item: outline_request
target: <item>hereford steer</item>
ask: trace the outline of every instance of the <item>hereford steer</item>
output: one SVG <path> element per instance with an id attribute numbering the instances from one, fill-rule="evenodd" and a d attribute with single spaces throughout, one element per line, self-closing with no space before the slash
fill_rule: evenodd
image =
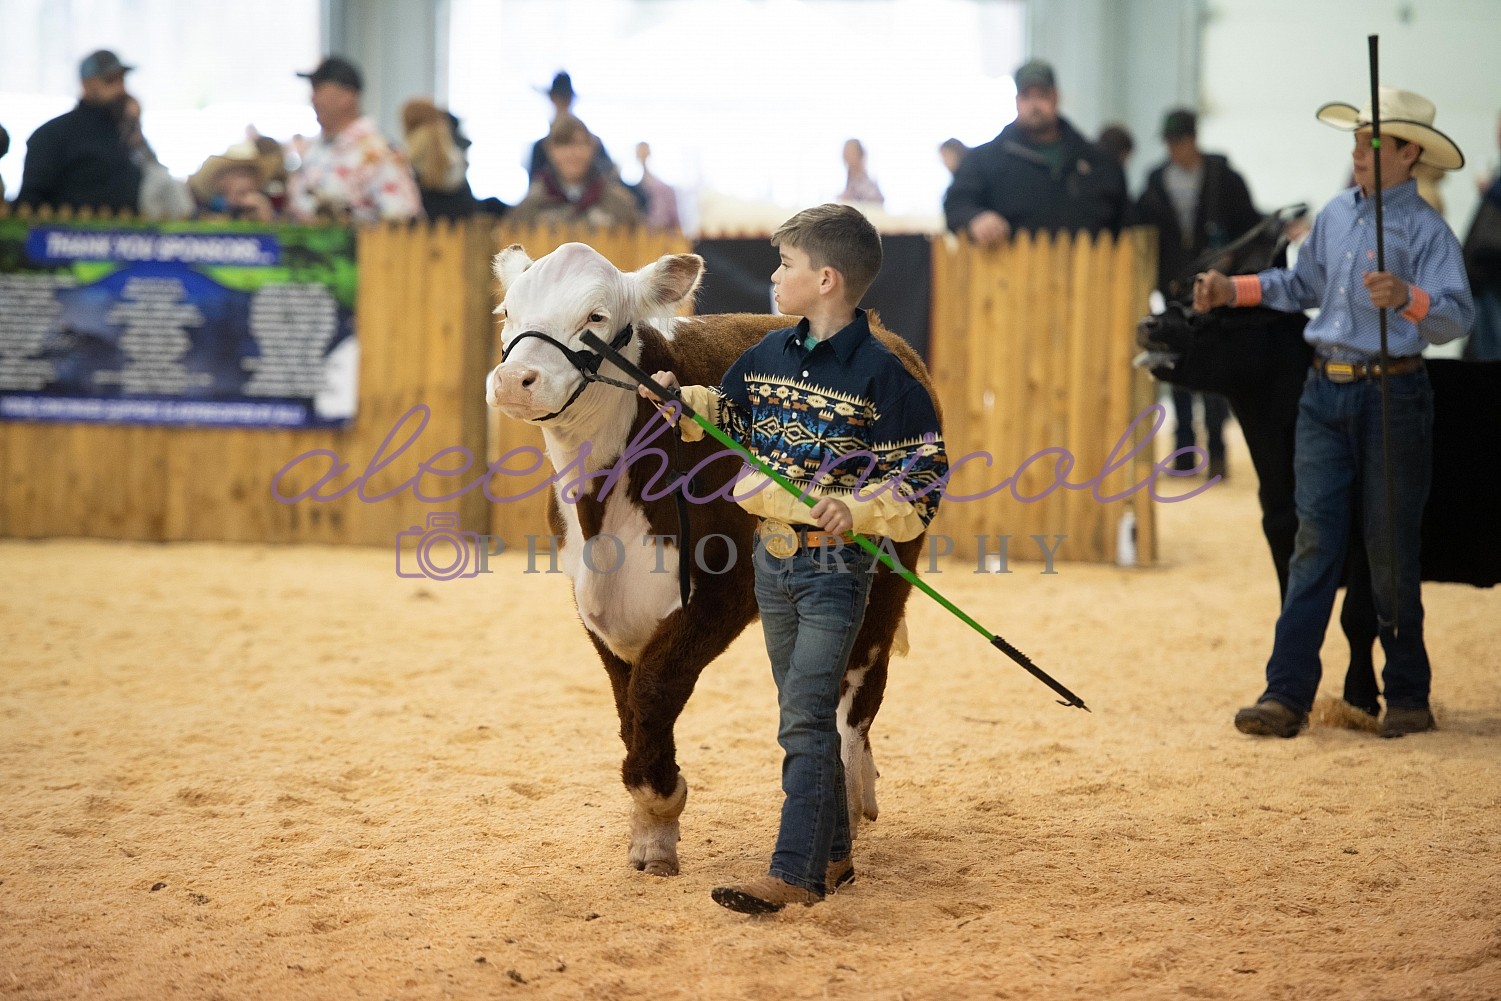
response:
<path id="1" fill-rule="evenodd" d="M 1138 344 L 1148 352 L 1145 362 L 1155 377 L 1192 390 L 1216 392 L 1226 396 L 1242 430 L 1258 477 L 1263 526 L 1284 595 L 1297 526 L 1294 493 L 1295 426 L 1301 389 L 1310 369 L 1312 350 L 1302 336 L 1307 317 L 1258 307 L 1195 314 L 1175 304 L 1165 314 L 1146 318 L 1138 328 Z M 1432 483 L 1423 521 L 1421 551 L 1422 579 L 1489 587 L 1501 582 L 1501 467 L 1496 460 L 1501 451 L 1501 363 L 1472 363 L 1430 358 L 1428 366 L 1434 399 Z M 1360 532 L 1352 532 L 1345 572 L 1347 588 L 1340 621 L 1352 649 L 1343 692 L 1346 702 L 1373 715 L 1380 711 L 1371 649 L 1378 634 L 1369 568 Z"/>
<path id="2" fill-rule="evenodd" d="M 672 370 L 686 384 L 716 384 L 735 359 L 772 329 L 789 326 L 796 318 L 744 315 L 676 317 L 675 312 L 694 292 L 704 269 L 701 257 L 671 254 L 634 273 L 622 273 L 590 247 L 573 242 L 534 262 L 516 245 L 496 256 L 494 268 L 505 293 L 500 308 L 503 361 L 487 378 L 487 401 L 511 417 L 539 425 L 557 479 L 547 507 L 552 530 L 561 540 L 560 565 L 572 580 L 577 611 L 610 679 L 626 751 L 621 774 L 632 804 L 629 857 L 635 868 L 661 876 L 678 873 L 679 818 L 688 792 L 675 755 L 674 726 L 701 672 L 757 615 L 751 558 L 754 519 L 723 495 L 743 465 L 711 438 L 683 444 L 615 366 L 584 348 L 579 335 L 589 330 L 645 371 Z M 869 728 L 882 699 L 893 642 L 898 637 L 910 584 L 881 566 L 843 683 L 839 719 L 851 822 L 877 816 Z M 932 392 L 927 373 L 910 346 L 872 321 L 872 330 Z M 680 600 L 679 519 L 685 514 L 690 526 L 689 599 Z M 914 567 L 922 544 L 921 538 L 894 546 L 905 567 Z M 693 473 L 686 489 L 693 503 L 680 504 L 671 489 L 675 471 Z"/>

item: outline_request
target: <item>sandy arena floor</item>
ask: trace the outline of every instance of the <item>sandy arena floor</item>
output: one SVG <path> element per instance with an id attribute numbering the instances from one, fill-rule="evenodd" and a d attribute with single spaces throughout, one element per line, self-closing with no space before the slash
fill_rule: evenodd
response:
<path id="1" fill-rule="evenodd" d="M 1229 720 L 1258 690 L 1275 612 L 1276 582 L 1258 530 L 1252 477 L 1243 458 L 1231 483 L 1161 512 L 1164 565 L 1148 571 L 1065 564 L 1051 577 L 1033 563 L 991 578 L 954 564 L 934 583 L 1084 696 L 1094 714 L 1058 707 L 1047 690 L 925 599 L 910 605 L 915 654 L 897 663 L 875 733 L 882 815 L 857 842 L 858 882 L 819 906 L 752 920 L 714 906 L 708 889 L 764 867 L 780 802 L 773 691 L 758 630 L 749 631 L 705 676 L 679 727 L 680 757 L 691 788 L 678 879 L 651 878 L 629 868 L 613 703 L 561 577 L 523 576 L 521 561 L 503 558 L 492 577 L 440 585 L 396 578 L 387 550 L 0 541 L 0 998 L 209 999 L 469 998 L 692 999 L 1240 998 L 1477 999 L 1501 996 L 1501 594 L 1438 584 L 1425 589 L 1440 732 L 1391 741 L 1323 725 L 1290 742 L 1241 737 Z M 1334 692 L 1343 671 L 1343 639 L 1332 633 L 1325 651 Z"/>

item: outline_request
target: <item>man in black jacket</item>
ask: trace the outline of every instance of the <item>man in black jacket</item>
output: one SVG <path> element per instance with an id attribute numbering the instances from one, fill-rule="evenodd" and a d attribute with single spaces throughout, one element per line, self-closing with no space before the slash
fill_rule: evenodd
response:
<path id="1" fill-rule="evenodd" d="M 1069 122 L 1058 115 L 1058 93 L 1051 65 L 1035 60 L 1025 64 L 1015 74 L 1017 119 L 992 140 L 966 154 L 943 201 L 948 228 L 966 233 L 978 244 L 989 246 L 1003 241 L 1018 230 L 1077 231 L 1120 230 L 1127 202 L 1124 174 L 1117 160 L 1085 139 Z"/>
<path id="2" fill-rule="evenodd" d="M 1206 267 L 1191 267 L 1203 252 L 1226 245 L 1261 221 L 1245 182 L 1222 155 L 1202 153 L 1197 144 L 1195 113 L 1181 107 L 1166 114 L 1161 135 L 1168 148 L 1168 160 L 1154 169 L 1136 209 L 1139 221 L 1158 229 L 1159 271 L 1158 288 L 1166 299 L 1191 303 L 1194 273 Z M 1222 427 L 1229 415 L 1229 403 L 1220 395 L 1204 393 L 1202 403 L 1210 476 L 1227 476 Z M 1176 449 L 1194 446 L 1193 395 L 1189 391 L 1175 387 L 1172 392 L 1177 421 Z M 1193 469 L 1199 462 L 1192 454 L 1178 455 L 1174 465 L 1181 470 Z"/>
<path id="3" fill-rule="evenodd" d="M 28 140 L 21 188 L 17 196 L 18 204 L 105 208 L 136 211 L 142 176 L 120 131 L 127 99 L 124 77 L 133 67 L 124 66 L 113 52 L 102 49 L 85 58 L 79 67 L 83 93 L 77 107 L 41 125 Z"/>

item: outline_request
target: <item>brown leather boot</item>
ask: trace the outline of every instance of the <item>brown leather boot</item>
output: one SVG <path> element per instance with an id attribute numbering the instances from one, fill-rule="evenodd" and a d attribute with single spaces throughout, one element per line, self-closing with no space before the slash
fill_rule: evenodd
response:
<path id="1" fill-rule="evenodd" d="M 795 903 L 810 906 L 823 900 L 820 895 L 767 874 L 741 883 L 713 888 L 711 895 L 715 902 L 729 909 L 745 914 L 764 914 L 779 911 L 786 905 Z"/>
<path id="2" fill-rule="evenodd" d="M 1409 708 L 1388 706 L 1380 727 L 1380 736 L 1384 738 L 1396 738 L 1408 734 L 1436 730 L 1436 724 L 1430 709 L 1426 707 Z"/>
<path id="3" fill-rule="evenodd" d="M 851 857 L 840 860 L 831 860 L 827 865 L 825 882 L 826 892 L 830 894 L 837 893 L 839 889 L 852 883 L 856 877 Z"/>
<path id="4" fill-rule="evenodd" d="M 1240 709 L 1235 715 L 1235 726 L 1242 733 L 1264 736 L 1294 737 L 1308 725 L 1308 714 L 1298 712 L 1273 699 L 1265 699 L 1253 706 Z"/>

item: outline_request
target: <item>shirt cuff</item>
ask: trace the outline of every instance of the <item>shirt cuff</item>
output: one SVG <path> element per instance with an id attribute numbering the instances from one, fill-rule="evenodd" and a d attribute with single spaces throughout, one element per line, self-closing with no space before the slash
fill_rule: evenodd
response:
<path id="1" fill-rule="evenodd" d="M 1259 305 L 1262 298 L 1260 278 L 1255 274 L 1232 276 L 1231 280 L 1235 293 L 1234 307 L 1249 307 Z"/>
<path id="2" fill-rule="evenodd" d="M 718 426 L 718 395 L 709 387 L 689 385 L 680 387 L 680 395 L 689 408 Z M 688 442 L 700 441 L 706 434 L 705 429 L 695 421 L 685 417 L 677 423 L 681 440 Z"/>
<path id="3" fill-rule="evenodd" d="M 1430 297 L 1426 291 L 1415 285 L 1409 285 L 1409 305 L 1398 315 L 1414 323 L 1419 323 L 1427 316 L 1431 305 Z"/>

